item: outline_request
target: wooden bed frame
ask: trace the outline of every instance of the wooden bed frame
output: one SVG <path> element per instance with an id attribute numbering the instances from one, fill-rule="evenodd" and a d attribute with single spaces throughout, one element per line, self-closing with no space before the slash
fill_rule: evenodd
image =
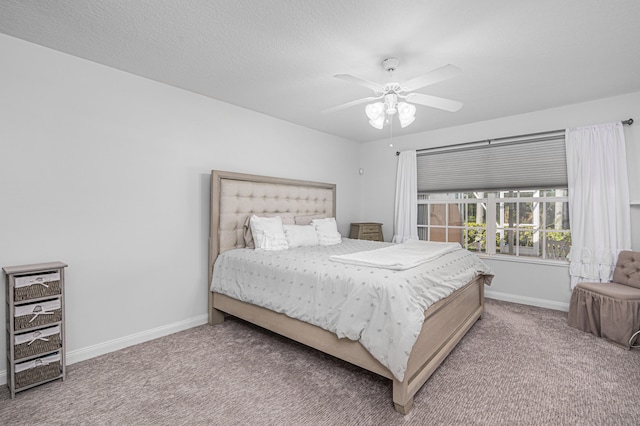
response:
<path id="1" fill-rule="evenodd" d="M 425 311 L 425 321 L 417 341 L 412 350 L 403 382 L 399 381 L 358 342 L 347 339 L 339 339 L 334 333 L 276 312 L 210 291 L 213 266 L 218 254 L 230 249 L 245 247 L 242 235 L 244 222 L 250 214 L 292 213 L 297 215 L 324 214 L 328 217 L 335 217 L 335 202 L 336 186 L 332 184 L 286 179 L 219 171 L 212 171 L 209 273 L 209 323 L 213 325 L 223 322 L 225 314 L 232 315 L 393 380 L 393 401 L 396 410 L 405 415 L 412 409 L 414 396 L 472 326 L 482 316 L 484 308 L 484 280 L 481 275 L 446 298 L 434 304 Z"/>

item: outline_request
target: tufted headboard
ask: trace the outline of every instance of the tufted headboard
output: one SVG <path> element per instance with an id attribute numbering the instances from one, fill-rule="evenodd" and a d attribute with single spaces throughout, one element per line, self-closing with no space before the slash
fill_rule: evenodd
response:
<path id="1" fill-rule="evenodd" d="M 297 215 L 323 214 L 327 217 L 335 217 L 336 184 L 331 184 L 219 171 L 213 170 L 211 174 L 211 202 L 209 256 L 209 285 L 211 280 L 214 262 L 219 254 L 227 250 L 245 247 L 243 235 L 243 226 L 247 218 L 251 215 L 286 213 Z"/>

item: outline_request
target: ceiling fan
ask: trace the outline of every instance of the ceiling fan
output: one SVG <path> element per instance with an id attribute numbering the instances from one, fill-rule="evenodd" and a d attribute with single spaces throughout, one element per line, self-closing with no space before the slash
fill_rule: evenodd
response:
<path id="1" fill-rule="evenodd" d="M 372 101 L 379 101 L 367 105 L 365 111 L 370 120 L 369 122 L 374 128 L 382 129 L 393 117 L 397 112 L 402 128 L 406 127 L 414 121 L 416 108 L 414 104 L 418 104 L 453 112 L 457 111 L 462 108 L 463 103 L 457 101 L 414 92 L 416 90 L 449 79 L 461 73 L 461 69 L 449 64 L 404 82 L 405 83 L 392 82 L 382 85 L 348 74 L 338 74 L 333 77 L 369 88 L 374 91 L 374 96 L 359 99 L 324 110 L 323 113 L 330 113 L 356 105 Z M 397 69 L 400 61 L 396 58 L 387 58 L 382 63 L 384 70 L 391 74 Z"/>

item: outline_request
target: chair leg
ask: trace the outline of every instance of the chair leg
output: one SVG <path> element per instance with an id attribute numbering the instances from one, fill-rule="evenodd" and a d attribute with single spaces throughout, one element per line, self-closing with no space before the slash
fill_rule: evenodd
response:
<path id="1" fill-rule="evenodd" d="M 640 330 L 638 330 L 632 335 L 629 341 L 629 344 L 630 348 L 640 348 L 640 339 L 638 340 L 638 344 L 636 345 L 631 344 L 636 337 L 636 336 L 640 336 Z"/>

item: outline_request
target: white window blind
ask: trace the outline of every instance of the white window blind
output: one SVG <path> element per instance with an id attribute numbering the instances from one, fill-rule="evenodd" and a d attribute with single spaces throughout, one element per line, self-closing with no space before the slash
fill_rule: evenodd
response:
<path id="1" fill-rule="evenodd" d="M 418 179 L 418 192 L 447 192 L 486 191 L 537 188 L 560 188 L 567 187 L 566 156 L 564 130 L 543 136 L 527 135 L 522 137 L 504 138 L 494 141 L 486 141 L 418 151 L 417 157 Z"/>

